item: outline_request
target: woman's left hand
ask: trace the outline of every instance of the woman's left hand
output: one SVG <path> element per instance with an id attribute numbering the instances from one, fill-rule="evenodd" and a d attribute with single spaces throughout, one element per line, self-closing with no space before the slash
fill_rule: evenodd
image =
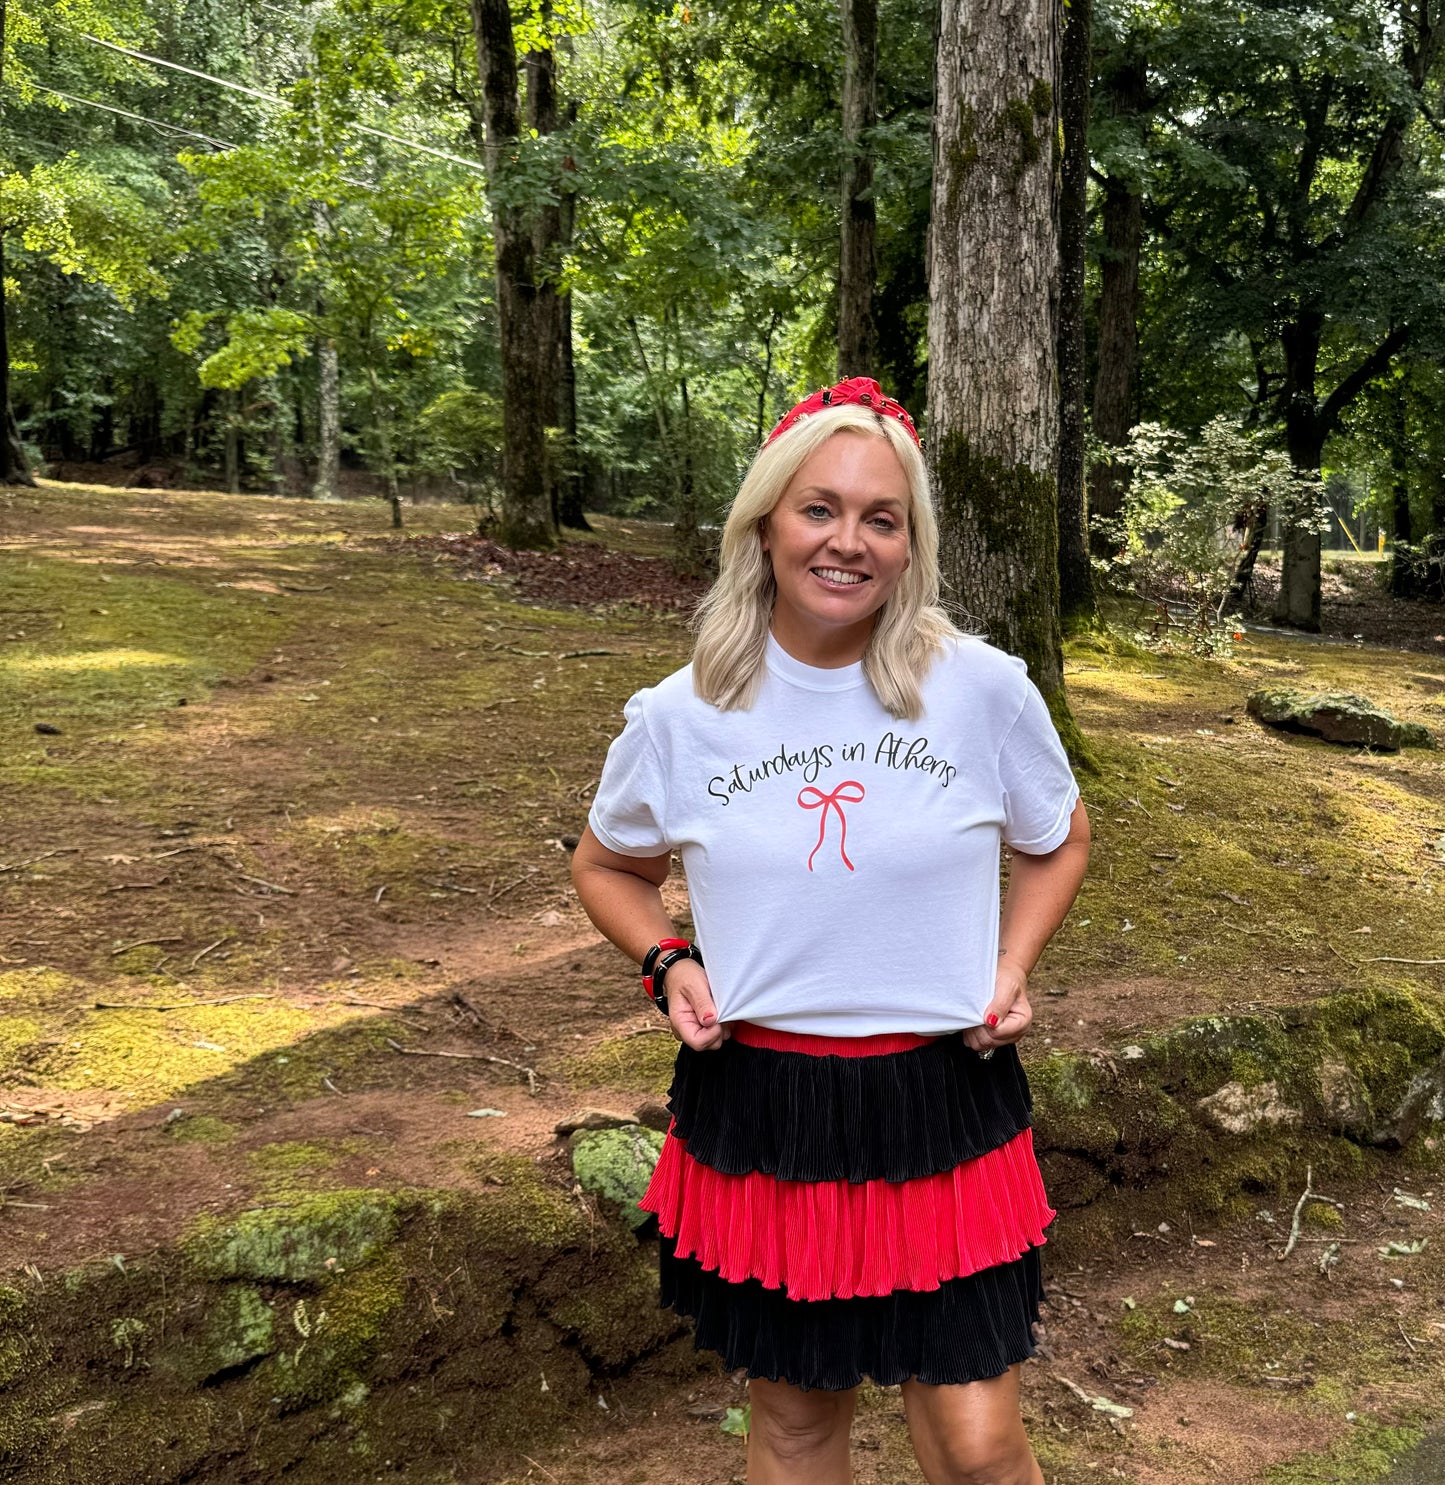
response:
<path id="1" fill-rule="evenodd" d="M 962 1034 L 966 1044 L 976 1052 L 990 1052 L 1000 1046 L 1016 1043 L 1025 1033 L 1032 1022 L 1032 1011 L 1027 995 L 1027 974 L 1016 964 L 1005 957 L 1000 959 L 996 975 L 995 994 L 985 1011 L 985 1023 L 991 1017 L 996 1018 L 996 1023 L 967 1028 Z"/>

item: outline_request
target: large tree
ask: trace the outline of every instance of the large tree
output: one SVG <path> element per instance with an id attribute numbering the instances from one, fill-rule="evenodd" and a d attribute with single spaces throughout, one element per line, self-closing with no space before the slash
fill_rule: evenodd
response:
<path id="1" fill-rule="evenodd" d="M 994 643 L 1023 658 L 1072 747 L 1080 743 L 1064 702 L 1059 609 L 1056 475 L 1059 411 L 1057 382 L 1058 254 L 1055 140 L 1061 18 L 1055 0 L 1023 0 L 1009 9 L 959 0 L 943 0 L 938 44 L 932 218 L 929 251 L 929 449 L 942 526 L 941 561 L 951 600 L 966 623 L 983 629 Z"/>
<path id="2" fill-rule="evenodd" d="M 878 0 L 839 0 L 843 46 L 843 76 L 841 115 L 844 154 L 840 211 L 841 224 L 838 293 L 838 371 L 841 378 L 875 373 L 876 337 L 874 312 L 876 212 L 874 193 L 874 164 L 869 133 L 877 120 Z"/>
<path id="3" fill-rule="evenodd" d="M 1144 143 L 1154 99 L 1149 86 L 1147 44 L 1158 18 L 1126 0 L 1124 4 L 1101 4 L 1094 28 L 1096 74 L 1090 147 L 1094 154 L 1100 224 L 1096 370 L 1091 403 L 1093 435 L 1104 448 L 1122 448 L 1138 418 L 1140 346 L 1138 322 L 1146 155 Z M 1128 468 L 1105 455 L 1090 471 L 1090 514 L 1117 518 L 1128 484 Z M 1096 527 L 1091 532 L 1091 549 L 1100 557 L 1110 556 L 1107 541 Z"/>
<path id="4" fill-rule="evenodd" d="M 497 309 L 503 393 L 503 504 L 501 538 L 512 546 L 543 547 L 553 545 L 552 492 L 546 429 L 556 423 L 561 307 L 555 270 L 555 250 L 561 235 L 560 211 L 555 199 L 538 200 L 519 169 L 523 148 L 518 64 L 509 0 L 470 0 L 485 119 L 483 152 L 492 207 Z"/>
<path id="5" fill-rule="evenodd" d="M 1089 629 L 1097 620 L 1087 529 L 1085 393 L 1085 288 L 1088 176 L 1088 126 L 1090 103 L 1092 0 L 1070 0 L 1063 39 L 1060 106 L 1063 147 L 1060 211 L 1060 298 L 1058 368 L 1060 396 L 1060 434 L 1058 468 L 1059 564 L 1061 621 L 1066 632 Z"/>
<path id="6" fill-rule="evenodd" d="M 1424 141 L 1429 135 L 1445 37 L 1443 0 L 1302 0 L 1290 6 L 1244 0 L 1223 9 L 1201 2 L 1185 8 L 1159 65 L 1172 77 L 1173 102 L 1154 202 L 1174 304 L 1168 327 L 1192 335 L 1195 355 L 1244 341 L 1251 349 L 1256 416 L 1278 429 L 1298 472 L 1317 477 L 1327 442 L 1353 402 L 1388 371 L 1411 338 L 1434 330 L 1441 318 L 1441 288 L 1430 254 L 1442 228 L 1438 178 L 1425 167 Z M 1320 531 L 1304 510 L 1283 512 L 1283 572 L 1275 621 L 1311 631 L 1320 627 Z"/>

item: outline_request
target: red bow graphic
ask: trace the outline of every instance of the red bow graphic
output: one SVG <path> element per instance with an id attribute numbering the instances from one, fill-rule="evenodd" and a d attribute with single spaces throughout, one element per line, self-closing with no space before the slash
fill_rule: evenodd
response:
<path id="1" fill-rule="evenodd" d="M 803 789 L 798 796 L 798 804 L 805 809 L 822 809 L 818 841 L 808 859 L 808 869 L 812 872 L 814 859 L 824 843 L 829 810 L 836 809 L 840 822 L 840 855 L 847 869 L 852 871 L 856 868 L 846 855 L 846 817 L 842 806 L 843 802 L 854 803 L 861 802 L 865 796 L 864 786 L 856 781 L 843 781 L 831 794 L 824 794 L 816 788 L 808 787 Z"/>

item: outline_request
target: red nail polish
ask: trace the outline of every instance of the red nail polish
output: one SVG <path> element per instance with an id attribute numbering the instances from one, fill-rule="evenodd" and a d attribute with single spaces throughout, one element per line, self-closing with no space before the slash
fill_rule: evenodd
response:
<path id="1" fill-rule="evenodd" d="M 986 1018 L 986 1023 L 989 1027 L 993 1027 L 997 1026 L 999 1017 L 995 1014 L 991 1013 Z"/>

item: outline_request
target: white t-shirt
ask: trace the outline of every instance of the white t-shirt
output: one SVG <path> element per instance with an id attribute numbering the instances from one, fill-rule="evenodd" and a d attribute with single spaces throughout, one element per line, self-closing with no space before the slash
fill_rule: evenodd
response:
<path id="1" fill-rule="evenodd" d="M 922 684 L 925 710 L 918 723 L 896 720 L 880 705 L 859 664 L 819 669 L 795 660 L 769 637 L 765 674 L 750 710 L 722 711 L 695 695 L 691 665 L 633 696 L 625 708 L 626 727 L 610 747 L 589 819 L 601 844 L 625 856 L 649 857 L 678 849 L 686 871 L 695 925 L 719 1017 L 802 1033 L 851 1036 L 904 1031 L 936 1035 L 980 1023 L 994 990 L 998 940 L 1000 839 L 1021 852 L 1046 854 L 1064 841 L 1078 790 L 1051 719 L 1022 661 L 972 636 L 949 642 Z"/>

